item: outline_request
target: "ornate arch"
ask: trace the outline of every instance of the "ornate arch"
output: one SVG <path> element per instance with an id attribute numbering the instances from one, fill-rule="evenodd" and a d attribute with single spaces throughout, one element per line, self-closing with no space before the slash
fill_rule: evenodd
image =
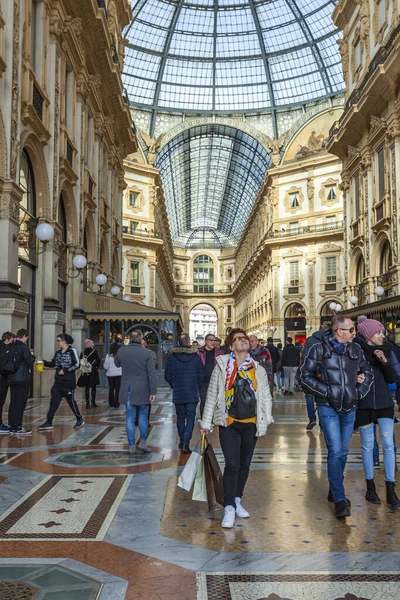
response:
<path id="1" fill-rule="evenodd" d="M 89 211 L 86 216 L 84 228 L 84 233 L 86 230 L 87 254 L 87 258 L 88 262 L 97 262 L 97 250 L 96 231 L 93 216 Z"/>
<path id="2" fill-rule="evenodd" d="M 357 247 L 353 252 L 350 259 L 349 272 L 349 281 L 350 285 L 357 285 L 361 282 L 356 282 L 356 274 L 358 262 L 361 258 L 363 260 L 365 266 L 365 258 L 361 249 L 361 248 Z"/>
<path id="3" fill-rule="evenodd" d="M 371 261 L 371 273 L 374 275 L 380 275 L 380 262 L 383 248 L 387 242 L 392 253 L 392 246 L 390 240 L 385 232 L 380 232 L 377 236 L 373 247 Z"/>
<path id="4" fill-rule="evenodd" d="M 203 301 L 199 299 L 198 300 L 194 300 L 189 306 L 188 308 L 189 312 L 189 319 L 191 311 L 197 306 L 200 305 L 208 305 L 213 309 L 215 310 L 217 317 L 217 322 L 218 320 L 218 315 L 219 307 L 212 301 L 206 300 L 208 301 Z"/>
<path id="5" fill-rule="evenodd" d="M 0 109 L 0 178 L 7 179 L 7 145 L 5 133 L 4 123 L 1 111 Z"/>
<path id="6" fill-rule="evenodd" d="M 300 304 L 304 309 L 306 313 L 306 318 L 308 315 L 308 311 L 307 306 L 304 301 L 301 300 L 296 298 L 291 298 L 284 303 L 281 308 L 281 313 L 280 318 L 283 319 L 285 318 L 286 311 L 288 307 L 292 304 Z"/>
<path id="7" fill-rule="evenodd" d="M 337 297 L 332 297 L 328 299 L 327 298 L 323 298 L 319 303 L 316 310 L 316 316 L 319 317 L 321 316 L 321 311 L 324 306 L 329 303 L 334 302 L 343 306 L 343 300 L 336 296 Z"/>
<path id="8" fill-rule="evenodd" d="M 37 215 L 39 217 L 43 217 L 51 220 L 52 216 L 51 210 L 50 189 L 46 162 L 41 143 L 35 135 L 29 134 L 21 146 L 21 151 L 24 150 L 28 153 L 32 166 L 35 178 Z"/>
<path id="9" fill-rule="evenodd" d="M 192 128 L 205 125 L 219 125 L 232 127 L 247 134 L 259 142 L 262 147 L 270 154 L 271 150 L 267 140 L 268 136 L 264 135 L 261 131 L 247 123 L 241 119 L 219 116 L 221 117 L 216 116 L 214 121 L 209 117 L 201 117 L 188 119 L 176 125 L 167 131 L 162 137 L 159 148 L 157 150 L 158 153 L 174 138 L 185 131 Z"/>
<path id="10" fill-rule="evenodd" d="M 61 188 L 60 193 L 60 198 L 62 194 L 64 203 L 64 207 L 66 215 L 67 225 L 67 242 L 71 244 L 78 245 L 79 243 L 79 231 L 76 205 L 75 198 L 71 184 L 65 180 Z M 56 209 L 59 210 L 59 204 Z M 57 212 L 57 219 L 59 215 Z"/>

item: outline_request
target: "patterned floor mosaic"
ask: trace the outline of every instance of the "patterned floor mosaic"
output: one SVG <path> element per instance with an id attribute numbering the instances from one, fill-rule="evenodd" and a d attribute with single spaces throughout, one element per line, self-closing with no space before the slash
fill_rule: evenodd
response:
<path id="1" fill-rule="evenodd" d="M 96 600 L 101 592 L 102 584 L 82 575 L 57 566 L 43 565 L 20 565 L 16 566 L 10 565 L 0 566 L 0 600 Z"/>
<path id="2" fill-rule="evenodd" d="M 361 573 L 300 573 L 239 575 L 218 573 L 202 573 L 197 575 L 198 589 L 197 600 L 383 600 L 396 599 L 400 597 L 400 573 Z"/>
<path id="3" fill-rule="evenodd" d="M 332 504 L 326 500 L 328 488 L 325 472 L 284 470 L 280 471 L 251 470 L 243 499 L 244 506 L 251 514 L 250 519 L 236 519 L 235 528 L 226 530 L 221 528 L 222 510 L 209 514 L 205 503 L 192 501 L 191 494 L 177 487 L 177 476 L 169 479 L 161 528 L 162 535 L 216 551 L 235 552 L 362 552 L 372 548 L 376 552 L 397 552 L 400 544 L 400 530 L 398 526 L 398 515 L 383 503 L 378 507 L 365 502 L 365 483 L 362 471 L 352 471 L 346 478 L 347 493 L 352 502 L 352 516 L 344 521 L 335 518 Z M 384 501 L 384 475 L 380 476 L 378 489 Z"/>
<path id="4" fill-rule="evenodd" d="M 88 450 L 68 452 L 60 454 L 54 454 L 47 458 L 45 462 L 55 464 L 72 468 L 77 467 L 85 469 L 91 468 L 118 467 L 124 467 L 160 462 L 164 460 L 164 454 L 156 452 L 149 454 L 145 454 L 138 452 L 134 454 L 130 454 L 128 449 L 124 450 L 116 449 L 114 450 Z"/>
<path id="5" fill-rule="evenodd" d="M 123 496 L 132 476 L 97 476 L 77 477 L 51 476 L 46 478 L 0 518 L 0 539 L 4 540 L 11 539 L 67 539 L 88 540 L 92 539 L 101 540 L 104 536 L 119 503 Z"/>

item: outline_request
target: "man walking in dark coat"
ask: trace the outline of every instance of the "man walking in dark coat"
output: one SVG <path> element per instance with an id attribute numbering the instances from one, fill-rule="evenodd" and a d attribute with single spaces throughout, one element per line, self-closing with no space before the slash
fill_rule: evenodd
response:
<path id="1" fill-rule="evenodd" d="M 186 454 L 192 453 L 189 446 L 192 435 L 196 413 L 196 408 L 199 401 L 199 393 L 204 380 L 204 368 L 196 349 L 190 346 L 190 337 L 186 334 L 182 334 L 179 339 L 179 347 L 174 349 L 168 358 L 165 369 L 165 379 L 173 390 L 173 400 L 177 416 L 177 428 L 180 439 L 179 448 Z"/>
<path id="2" fill-rule="evenodd" d="M 138 328 L 130 332 L 130 344 L 119 349 L 114 361 L 115 367 L 122 367 L 120 395 L 120 403 L 126 404 L 126 427 L 130 453 L 135 453 L 136 449 L 135 442 L 135 421 L 139 412 L 139 424 L 140 440 L 137 450 L 143 453 L 152 453 L 151 449 L 147 445 L 149 414 L 148 405 L 154 403 L 157 390 L 157 383 L 156 372 L 152 352 L 141 345 L 143 334 Z"/>
<path id="3" fill-rule="evenodd" d="M 315 332 L 310 336 L 306 339 L 303 350 L 302 355 L 301 362 L 304 362 L 305 358 L 307 355 L 311 347 L 316 343 L 320 343 L 325 332 L 331 328 L 327 322 L 321 322 L 320 330 Z M 306 427 L 306 430 L 311 430 L 317 425 L 315 406 L 314 397 L 310 394 L 306 393 L 305 396 L 309 421 Z"/>
<path id="4" fill-rule="evenodd" d="M 293 344 L 293 340 L 290 336 L 287 339 L 287 344 L 283 350 L 282 355 L 281 363 L 283 368 L 285 381 L 284 385 L 285 387 L 284 395 L 293 395 L 293 391 L 295 383 L 295 378 L 297 370 L 300 364 L 300 350 Z"/>
<path id="5" fill-rule="evenodd" d="M 373 372 L 360 346 L 353 341 L 356 334 L 353 321 L 346 316 L 336 315 L 332 320 L 332 331 L 324 334 L 320 343 L 313 344 L 308 352 L 300 369 L 300 381 L 304 390 L 313 395 L 318 406 L 319 419 L 322 426 L 328 451 L 328 476 L 330 488 L 327 500 L 335 503 L 335 516 L 340 517 L 350 516 L 350 503 L 346 497 L 343 482 L 350 440 L 353 432 L 357 406 L 359 402 L 370 390 L 373 380 Z"/>
<path id="6" fill-rule="evenodd" d="M 16 333 L 16 338 L 11 347 L 11 351 L 15 354 L 16 369 L 15 373 L 9 375 L 7 381 L 10 387 L 10 401 L 8 417 L 9 427 L 9 434 L 30 435 L 33 431 L 25 429 L 22 425 L 23 415 L 26 405 L 28 399 L 33 367 L 35 360 L 27 345 L 29 333 L 26 329 L 21 329 Z"/>

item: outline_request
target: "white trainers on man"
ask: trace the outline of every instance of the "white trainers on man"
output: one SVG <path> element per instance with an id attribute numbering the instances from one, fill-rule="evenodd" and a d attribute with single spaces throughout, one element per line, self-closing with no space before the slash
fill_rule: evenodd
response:
<path id="1" fill-rule="evenodd" d="M 236 509 L 236 516 L 243 518 L 249 518 L 250 516 L 250 514 L 245 510 L 241 504 L 241 499 L 240 497 L 236 497 L 235 499 Z"/>
<path id="2" fill-rule="evenodd" d="M 235 523 L 235 507 L 229 505 L 225 507 L 224 512 L 224 517 L 222 521 L 221 526 L 224 528 L 233 528 L 233 527 Z"/>

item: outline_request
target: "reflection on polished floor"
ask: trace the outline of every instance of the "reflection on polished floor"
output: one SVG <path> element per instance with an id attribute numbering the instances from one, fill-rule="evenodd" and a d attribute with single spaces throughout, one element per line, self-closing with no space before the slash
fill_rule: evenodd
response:
<path id="1" fill-rule="evenodd" d="M 186 459 L 177 449 L 176 429 L 169 390 L 160 389 L 152 414 L 149 443 L 154 452 L 149 456 L 129 455 L 124 427 L 123 410 L 108 409 L 105 391 L 101 392 L 99 408 L 86 410 L 86 426 L 76 432 L 67 404 L 63 405 L 56 417 L 54 431 L 39 432 L 35 429 L 43 420 L 48 403 L 35 401 L 29 403 L 25 420 L 34 433 L 30 438 L 0 436 L 0 599 L 97 600 L 267 600 L 325 600 L 358 599 L 377 600 L 400 597 L 400 527 L 398 515 L 384 504 L 377 507 L 366 503 L 359 436 L 353 436 L 346 476 L 346 491 L 352 502 L 352 517 L 343 522 L 334 518 L 332 505 L 327 502 L 326 453 L 323 436 L 319 428 L 306 432 L 307 419 L 304 399 L 301 394 L 288 400 L 278 394 L 274 402 L 274 423 L 257 446 L 243 503 L 252 515 L 250 519 L 237 519 L 234 530 L 221 530 L 221 510 L 208 514 L 205 504 L 192 501 L 190 494 L 176 487 L 177 478 Z M 210 437 L 222 467 L 223 459 L 215 432 Z M 384 474 L 382 469 L 375 473 L 383 497 Z M 196 429 L 193 442 L 200 437 Z"/>

